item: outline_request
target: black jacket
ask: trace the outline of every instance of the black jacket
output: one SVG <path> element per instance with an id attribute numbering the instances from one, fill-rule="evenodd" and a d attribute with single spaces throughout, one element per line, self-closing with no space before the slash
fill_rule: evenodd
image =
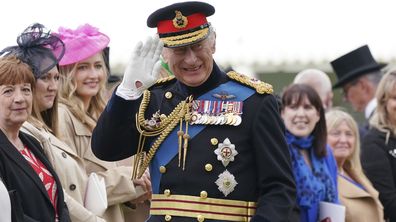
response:
<path id="1" fill-rule="evenodd" d="M 165 189 L 170 189 L 172 194 L 199 196 L 201 191 L 206 190 L 209 196 L 207 197 L 258 202 L 256 214 L 252 221 L 292 221 L 291 216 L 295 208 L 296 196 L 295 184 L 292 172 L 289 152 L 284 136 L 284 126 L 279 115 L 277 103 L 273 95 L 255 93 L 243 102 L 242 124 L 238 126 L 218 125 L 209 125 L 189 141 L 186 168 L 184 172 L 178 165 L 178 158 L 177 154 L 166 166 L 166 172 L 161 176 L 159 193 L 163 193 Z M 135 154 L 139 136 L 135 124 L 135 116 L 140 104 L 140 100 L 128 101 L 114 95 L 102 114 L 93 132 L 92 143 L 93 152 L 98 158 L 109 161 L 122 159 Z M 214 64 L 214 69 L 206 82 L 200 86 L 195 88 L 188 87 L 176 80 L 159 86 L 154 86 L 151 90 L 151 97 L 145 118 L 149 119 L 158 110 L 167 115 L 182 101 L 191 94 L 196 98 L 221 84 L 231 80 Z M 219 190 L 215 182 L 225 168 L 213 152 L 218 147 L 211 144 L 211 138 L 216 138 L 221 144 L 227 137 L 234 146 L 238 153 L 233 162 L 228 163 L 227 170 L 234 175 L 238 184 L 233 192 L 225 197 Z M 172 217 L 172 221 L 196 221 L 196 218 L 182 218 Z M 205 171 L 205 166 L 208 162 L 213 166 L 213 170 L 209 172 Z M 152 216 L 150 221 L 164 221 L 163 217 Z M 171 92 L 173 96 L 169 100 L 164 96 L 166 92 Z M 177 139 L 174 145 L 177 146 Z M 145 144 L 150 144 L 150 140 Z"/>
<path id="2" fill-rule="evenodd" d="M 43 184 L 35 171 L 18 151 L 10 142 L 2 131 L 0 129 L 0 175 L 9 192 L 14 213 L 17 212 L 22 212 L 23 214 L 24 221 L 29 222 L 55 222 L 55 210 L 50 200 Z M 64 201 L 63 190 L 60 182 L 55 172 L 43 153 L 40 144 L 32 137 L 22 132 L 20 132 L 19 136 L 22 141 L 46 167 L 50 171 L 54 178 L 57 185 L 58 196 L 57 209 L 58 207 L 59 222 L 68 222 L 70 221 L 68 209 Z"/>
<path id="3" fill-rule="evenodd" d="M 361 160 L 364 171 L 367 176 L 379 193 L 379 198 L 384 208 L 384 213 L 385 217 L 390 219 L 390 222 L 396 222 L 396 146 L 396 139 L 394 135 L 390 135 L 388 143 L 386 143 L 386 133 L 373 128 L 368 131 L 362 143 L 362 153 Z"/>

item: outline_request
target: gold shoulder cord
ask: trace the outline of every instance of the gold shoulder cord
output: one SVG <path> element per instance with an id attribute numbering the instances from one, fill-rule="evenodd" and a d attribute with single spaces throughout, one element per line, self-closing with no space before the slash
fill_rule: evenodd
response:
<path id="1" fill-rule="evenodd" d="M 161 118 L 160 124 L 154 128 L 146 126 L 144 114 L 147 108 L 148 104 L 150 100 L 150 93 L 147 89 L 143 94 L 143 98 L 140 106 L 139 111 L 136 115 L 136 127 L 140 134 L 138 145 L 137 153 L 134 158 L 134 162 L 132 176 L 133 179 L 141 177 L 144 173 L 150 163 L 156 152 L 159 147 L 172 130 L 176 127 L 176 126 L 180 121 L 180 129 L 178 133 L 179 141 L 179 161 L 180 163 L 181 147 L 181 138 L 185 139 L 184 140 L 183 149 L 184 147 L 184 162 L 185 162 L 189 136 L 188 133 L 188 125 L 190 118 L 191 107 L 192 97 L 188 97 L 185 101 L 181 101 L 175 108 L 167 117 Z M 145 142 L 145 137 L 152 137 L 154 136 L 158 136 L 145 156 L 143 150 Z M 186 134 L 182 130 L 182 123 L 184 119 L 186 123 Z M 184 163 L 183 167 L 184 170 Z"/>
<path id="2" fill-rule="evenodd" d="M 257 93 L 262 94 L 269 94 L 273 93 L 273 89 L 272 85 L 256 79 L 249 77 L 245 75 L 240 74 L 234 71 L 231 71 L 227 73 L 227 76 L 232 79 L 243 84 L 255 89 Z"/>

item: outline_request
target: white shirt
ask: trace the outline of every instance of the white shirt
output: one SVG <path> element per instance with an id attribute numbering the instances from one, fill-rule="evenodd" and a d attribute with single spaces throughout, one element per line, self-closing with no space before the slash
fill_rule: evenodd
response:
<path id="1" fill-rule="evenodd" d="M 370 118 L 374 111 L 377 105 L 377 101 L 376 98 L 373 98 L 367 105 L 365 109 L 365 118 L 368 120 Z"/>
<path id="2" fill-rule="evenodd" d="M 11 205 L 9 197 L 8 191 L 3 183 L 0 178 L 0 207 L 1 211 L 0 216 L 0 221 L 3 222 L 11 222 Z"/>

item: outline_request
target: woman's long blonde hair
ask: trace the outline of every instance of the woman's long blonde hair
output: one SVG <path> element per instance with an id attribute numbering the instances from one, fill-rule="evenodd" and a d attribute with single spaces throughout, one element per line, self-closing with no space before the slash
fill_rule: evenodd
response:
<path id="1" fill-rule="evenodd" d="M 373 193 L 377 192 L 373 187 L 371 183 L 366 176 L 363 171 L 360 159 L 360 138 L 359 133 L 358 126 L 356 122 L 351 115 L 344 111 L 339 108 L 333 108 L 326 113 L 326 118 L 327 128 L 328 132 L 338 127 L 341 123 L 345 122 L 352 132 L 355 138 L 355 142 L 353 146 L 353 151 L 351 156 L 346 159 L 343 166 L 343 170 L 349 174 L 354 180 L 362 185 L 369 193 Z"/>
<path id="2" fill-rule="evenodd" d="M 372 126 L 383 132 L 387 134 L 385 143 L 388 143 L 389 138 L 390 134 L 396 135 L 396 123 L 391 123 L 389 115 L 386 109 L 386 104 L 390 97 L 392 92 L 396 89 L 396 68 L 394 67 L 387 72 L 382 78 L 377 88 L 376 94 L 377 106 L 374 114 L 370 121 L 371 126 Z"/>
<path id="3" fill-rule="evenodd" d="M 102 53 L 102 64 L 104 75 L 104 77 L 100 83 L 100 88 L 98 93 L 94 96 L 92 98 L 86 113 L 85 111 L 83 102 L 77 93 L 77 85 L 75 79 L 75 75 L 77 71 L 78 63 L 76 63 L 60 67 L 59 72 L 61 77 L 60 90 L 60 102 L 66 105 L 69 109 L 75 116 L 78 119 L 84 124 L 91 130 L 96 126 L 96 122 L 100 115 L 104 109 L 106 104 L 105 90 L 105 86 L 107 74 L 107 70 L 105 67 L 103 52 Z"/>

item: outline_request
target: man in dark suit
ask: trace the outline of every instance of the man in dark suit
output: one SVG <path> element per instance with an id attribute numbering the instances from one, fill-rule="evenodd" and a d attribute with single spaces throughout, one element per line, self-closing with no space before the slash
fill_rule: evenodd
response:
<path id="1" fill-rule="evenodd" d="M 382 76 L 381 68 L 385 66 L 384 64 L 380 64 L 375 61 L 368 46 L 364 45 L 332 61 L 331 65 L 338 79 L 332 88 L 342 88 L 344 99 L 349 102 L 355 111 L 364 112 L 364 115 L 367 121 L 359 127 L 359 129 L 361 140 L 367 132 L 368 128 L 368 120 L 372 115 L 376 107 L 375 93 L 379 82 Z"/>
<path id="2" fill-rule="evenodd" d="M 278 113 L 278 107 L 272 92 L 272 86 L 268 84 L 234 72 L 225 73 L 221 71 L 213 59 L 216 39 L 213 28 L 206 18 L 215 12 L 214 6 L 200 2 L 184 2 L 174 4 L 160 9 L 151 14 L 147 21 L 148 26 L 157 28 L 161 42 L 157 39 L 148 39 L 144 45 L 138 45 L 133 57 L 124 74 L 123 81 L 116 90 L 101 116 L 93 133 L 92 148 L 96 156 L 104 160 L 115 161 L 136 154 L 134 176 L 140 177 L 149 165 L 153 192 L 149 221 L 269 221 L 298 221 L 299 215 L 295 212 L 296 190 L 291 168 L 290 156 L 284 136 L 285 129 Z M 163 60 L 168 64 L 174 76 L 156 81 L 161 64 L 157 61 L 162 52 Z"/>

